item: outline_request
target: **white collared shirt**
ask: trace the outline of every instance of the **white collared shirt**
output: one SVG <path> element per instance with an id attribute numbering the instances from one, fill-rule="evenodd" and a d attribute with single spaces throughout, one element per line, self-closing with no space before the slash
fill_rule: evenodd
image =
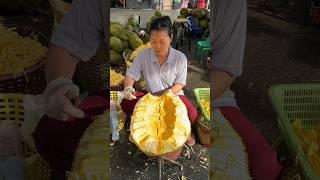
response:
<path id="1" fill-rule="evenodd" d="M 158 92 L 171 87 L 175 84 L 180 83 L 178 84 L 186 85 L 187 73 L 187 59 L 185 55 L 181 52 L 171 47 L 170 48 L 168 58 L 164 64 L 160 65 L 157 60 L 154 50 L 152 48 L 148 48 L 143 50 L 138 54 L 131 67 L 127 71 L 126 75 L 136 81 L 138 81 L 143 74 L 143 76 L 147 84 L 146 90 L 153 93 Z M 179 95 L 184 95 L 183 91 L 181 91 L 176 94 Z"/>

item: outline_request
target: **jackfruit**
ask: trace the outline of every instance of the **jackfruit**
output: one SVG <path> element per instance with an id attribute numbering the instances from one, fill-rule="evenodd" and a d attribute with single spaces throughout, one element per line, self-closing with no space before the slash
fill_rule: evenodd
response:
<path id="1" fill-rule="evenodd" d="M 117 86 L 123 83 L 124 81 L 124 76 L 122 74 L 118 73 L 114 70 L 110 68 L 110 86 L 112 87 Z"/>
<path id="2" fill-rule="evenodd" d="M 110 50 L 110 65 L 118 65 L 122 63 L 123 62 L 123 58 L 122 58 L 121 54 L 118 53 L 112 50 Z"/>
<path id="3" fill-rule="evenodd" d="M 127 23 L 123 25 L 123 29 L 126 29 L 130 31 L 133 31 L 133 26 Z"/>
<path id="4" fill-rule="evenodd" d="M 129 49 L 129 42 L 127 41 L 122 41 L 123 47 L 124 50 Z"/>
<path id="5" fill-rule="evenodd" d="M 120 53 L 122 52 L 124 48 L 123 49 L 123 44 L 121 40 L 118 38 L 114 36 L 110 37 L 110 45 L 111 49 L 115 51 L 116 52 Z"/>
<path id="6" fill-rule="evenodd" d="M 180 15 L 184 16 L 185 17 L 189 16 L 190 13 L 188 8 L 182 8 L 180 11 Z"/>
<path id="7" fill-rule="evenodd" d="M 128 24 L 129 24 L 133 27 L 139 27 L 139 21 L 135 18 L 129 18 L 128 20 Z"/>
<path id="8" fill-rule="evenodd" d="M 209 24 L 208 20 L 204 19 L 202 20 L 200 20 L 199 25 L 203 28 L 208 28 Z"/>
<path id="9" fill-rule="evenodd" d="M 209 114 L 210 116 L 210 103 L 209 99 L 204 100 L 203 98 L 200 102 L 203 107 L 204 107 L 205 113 Z"/>
<path id="10" fill-rule="evenodd" d="M 199 19 L 203 19 L 205 16 L 205 11 L 202 10 L 204 9 L 196 9 L 195 13 L 195 17 L 197 17 Z"/>
<path id="11" fill-rule="evenodd" d="M 129 29 L 124 29 L 123 31 L 124 33 L 127 37 L 136 36 L 137 34 L 133 32 L 128 30 Z"/>
<path id="12" fill-rule="evenodd" d="M 135 14 L 131 14 L 128 19 L 128 23 L 132 25 L 133 27 L 138 26 L 139 26 L 139 16 Z"/>
<path id="13" fill-rule="evenodd" d="M 96 117 L 95 119 L 85 131 L 79 142 L 78 147 L 76 151 L 72 166 L 72 170 L 69 174 L 68 178 L 69 180 L 102 179 L 108 179 L 109 175 L 107 170 L 108 166 L 107 167 L 108 157 L 108 143 L 107 145 L 108 129 L 107 125 L 109 122 L 109 111 L 105 111 L 104 113 Z"/>
<path id="14" fill-rule="evenodd" d="M 135 34 L 136 35 L 129 36 L 129 45 L 132 50 L 134 50 L 143 44 L 143 42 L 139 37 L 139 36 Z"/>
<path id="15" fill-rule="evenodd" d="M 162 17 L 162 13 L 158 10 L 155 12 L 155 16 L 160 17 Z"/>
<path id="16" fill-rule="evenodd" d="M 135 143 L 141 151 L 150 156 L 158 156 L 173 152 L 177 150 L 182 147 L 189 137 L 191 132 L 191 125 L 189 120 L 187 111 L 186 107 L 179 97 L 169 92 L 167 92 L 160 96 L 154 96 L 149 93 L 140 99 L 136 105 L 133 114 L 131 118 L 130 131 L 130 135 Z"/>
<path id="17" fill-rule="evenodd" d="M 318 128 L 303 128 L 302 124 L 302 120 L 296 119 L 291 124 L 294 131 L 298 137 L 298 140 L 304 152 L 304 153 L 310 164 L 310 165 L 317 176 L 320 176 L 320 159 L 319 155 L 320 151 L 319 145 L 320 139 L 320 129 Z"/>
<path id="18" fill-rule="evenodd" d="M 34 34 L 29 35 L 31 36 L 24 37 L 15 31 L 15 28 L 10 28 L 4 27 L 0 22 L 0 75 L 5 74 L 12 74 L 15 76 L 25 71 L 26 69 L 31 67 L 43 59 L 47 54 L 47 48 L 43 46 L 38 40 L 37 36 Z"/>
<path id="19" fill-rule="evenodd" d="M 120 24 L 113 23 L 110 27 L 110 33 L 111 35 L 116 37 L 122 40 L 128 40 L 128 38 L 125 34 L 123 29 L 122 28 Z"/>
<path id="20" fill-rule="evenodd" d="M 131 55 L 133 51 L 130 49 L 128 48 L 124 50 L 125 55 Z"/>
<path id="21" fill-rule="evenodd" d="M 133 60 L 134 62 L 134 60 L 141 51 L 147 48 L 151 48 L 151 47 L 150 43 L 146 43 L 148 44 L 141 45 L 136 49 L 134 50 L 130 56 L 129 60 L 132 62 Z"/>

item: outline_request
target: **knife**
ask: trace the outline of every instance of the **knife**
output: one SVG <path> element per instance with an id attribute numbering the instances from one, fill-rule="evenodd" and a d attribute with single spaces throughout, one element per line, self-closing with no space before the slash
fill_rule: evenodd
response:
<path id="1" fill-rule="evenodd" d="M 160 96 L 165 93 L 165 92 L 171 88 L 172 87 L 168 87 L 168 88 L 152 93 L 151 94 L 155 96 Z"/>

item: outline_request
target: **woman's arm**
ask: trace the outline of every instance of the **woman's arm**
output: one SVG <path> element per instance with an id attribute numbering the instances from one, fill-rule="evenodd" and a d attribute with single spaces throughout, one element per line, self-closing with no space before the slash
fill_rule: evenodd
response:
<path id="1" fill-rule="evenodd" d="M 176 78 L 173 84 L 175 84 L 169 89 L 175 94 L 176 94 L 180 92 L 186 84 L 187 78 L 187 67 L 188 69 L 187 59 L 185 55 L 184 54 L 179 58 L 181 58 L 180 62 L 177 66 L 177 73 Z"/>
<path id="2" fill-rule="evenodd" d="M 72 56 L 64 49 L 60 47 L 53 45 L 51 45 L 48 51 L 48 56 L 47 61 L 45 67 L 46 82 L 48 84 L 55 79 L 59 78 L 63 78 L 72 79 L 74 73 L 76 68 L 76 66 L 79 61 L 78 59 Z"/>
<path id="3" fill-rule="evenodd" d="M 99 46 L 103 41 L 104 37 L 103 34 L 104 30 L 103 23 L 103 14 L 104 8 L 101 7 L 103 1 L 95 0 L 91 1 L 83 0 L 78 0 L 73 2 L 71 8 L 65 16 L 53 34 L 50 40 L 51 46 L 49 49 L 46 67 L 46 79 L 48 83 L 57 78 L 62 77 L 68 79 L 72 79 L 76 66 L 79 61 L 88 61 L 96 52 Z"/>
<path id="4" fill-rule="evenodd" d="M 226 90 L 230 88 L 231 85 L 235 79 L 235 77 L 231 76 L 227 73 L 222 71 L 212 71 L 210 74 L 211 78 L 210 76 L 211 83 L 210 84 L 211 94 L 213 95 L 213 99 L 216 99 L 220 97 Z"/>
<path id="5" fill-rule="evenodd" d="M 124 83 L 124 88 L 128 87 L 129 86 L 133 87 L 133 86 L 135 82 L 136 81 L 128 76 L 126 76 Z"/>
<path id="6" fill-rule="evenodd" d="M 210 30 L 212 41 L 212 46 L 211 67 L 212 65 L 210 76 L 211 88 L 211 92 L 214 99 L 218 98 L 229 88 L 236 77 L 241 75 L 242 71 L 245 48 L 246 33 L 247 15 L 247 0 L 227 0 L 225 1 L 217 1 L 214 6 L 211 4 L 213 12 L 216 12 L 210 14 Z"/>

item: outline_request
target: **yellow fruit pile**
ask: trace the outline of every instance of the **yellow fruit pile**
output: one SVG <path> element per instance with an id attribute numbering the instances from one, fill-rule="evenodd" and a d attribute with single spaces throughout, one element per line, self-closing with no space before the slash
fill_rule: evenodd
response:
<path id="1" fill-rule="evenodd" d="M 13 29 L 9 29 L 0 25 L 0 75 L 5 74 L 11 74 L 16 75 L 22 72 L 26 69 L 39 62 L 47 53 L 47 48 L 42 46 L 36 39 L 29 37 L 23 37 L 17 34 Z"/>
<path id="2" fill-rule="evenodd" d="M 133 139 L 134 143 L 139 147 L 139 149 L 148 155 L 153 156 L 157 156 L 172 152 L 182 147 L 190 135 L 191 131 L 191 127 L 190 122 L 188 118 L 187 110 L 184 104 L 180 99 L 180 98 L 169 92 L 159 96 L 154 96 L 149 93 L 140 99 L 136 105 L 133 114 L 131 118 L 130 134 Z"/>
<path id="3" fill-rule="evenodd" d="M 201 102 L 200 103 L 202 107 L 203 107 L 205 112 L 204 113 L 209 115 L 210 118 L 210 100 L 208 99 L 204 99 L 206 100 L 203 99 L 199 101 Z"/>
<path id="4" fill-rule="evenodd" d="M 123 83 L 124 80 L 124 76 L 122 74 L 118 73 L 115 71 L 111 69 L 110 70 L 110 86 L 112 87 L 120 85 L 122 83 Z"/>
<path id="5" fill-rule="evenodd" d="M 130 56 L 130 57 L 129 59 L 132 63 L 134 60 L 137 56 L 142 50 L 147 48 L 151 48 L 151 47 L 150 43 L 146 43 L 148 44 L 144 44 L 140 46 L 136 49 L 134 50 Z"/>
<path id="6" fill-rule="evenodd" d="M 320 140 L 320 128 L 302 128 L 301 121 L 302 120 L 294 120 L 292 124 L 292 126 L 294 130 L 298 137 L 298 139 L 311 166 L 317 176 L 320 176 L 320 150 L 319 146 Z"/>
<path id="7" fill-rule="evenodd" d="M 96 118 L 90 125 L 86 130 L 81 139 L 76 152 L 72 167 L 72 171 L 69 175 L 69 180 L 102 179 L 108 179 L 107 168 L 108 168 L 107 164 L 109 155 L 107 151 L 108 147 L 107 141 L 108 133 L 108 129 L 107 124 L 110 123 L 109 111 L 108 110 L 101 115 L 97 116 Z"/>

